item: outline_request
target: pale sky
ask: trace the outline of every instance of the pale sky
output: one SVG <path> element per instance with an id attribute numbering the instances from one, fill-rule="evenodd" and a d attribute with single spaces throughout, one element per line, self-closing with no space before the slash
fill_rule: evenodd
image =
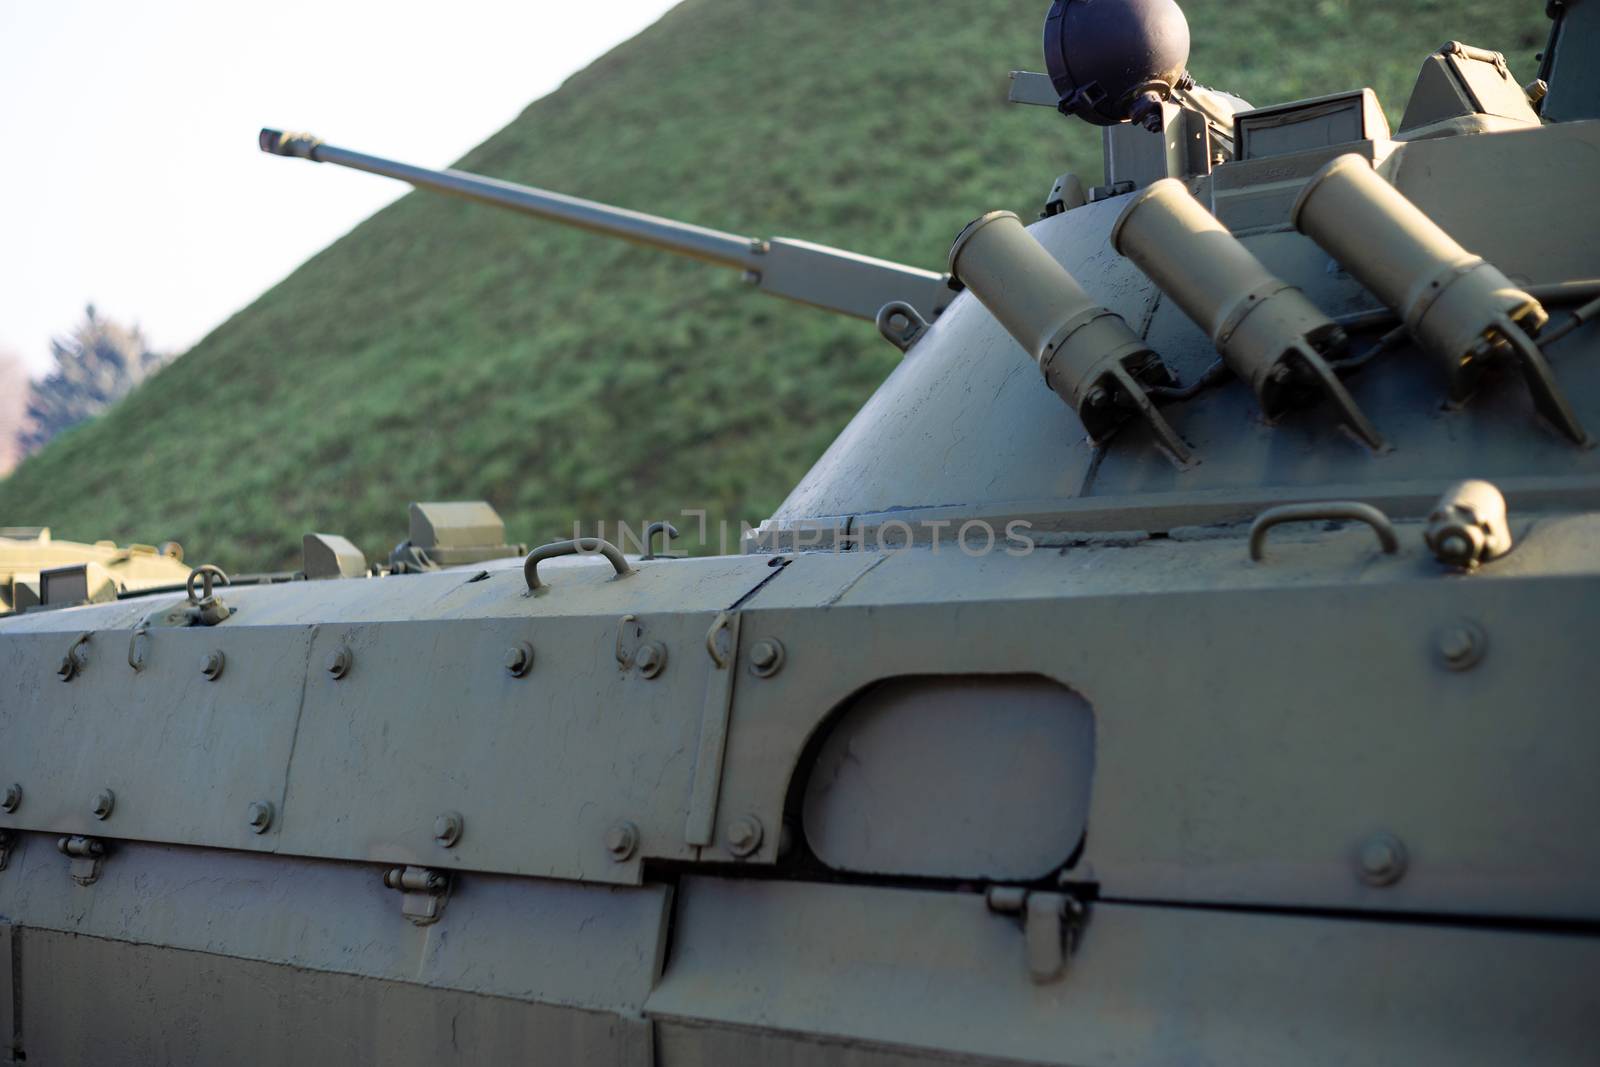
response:
<path id="1" fill-rule="evenodd" d="M 280 160 L 257 151 L 259 127 L 310 131 L 339 145 L 426 166 L 445 167 L 592 60 L 658 19 L 675 0 L 608 0 L 604 3 L 470 0 L 423 4 L 402 0 L 0 0 L 0 349 L 18 353 L 36 375 L 49 368 L 49 337 L 67 332 L 91 300 L 106 315 L 140 325 L 156 350 L 181 352 L 317 251 L 409 188 L 385 178 Z"/>

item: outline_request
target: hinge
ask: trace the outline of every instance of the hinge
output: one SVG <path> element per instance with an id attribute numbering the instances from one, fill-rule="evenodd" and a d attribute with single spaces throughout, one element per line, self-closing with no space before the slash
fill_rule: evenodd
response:
<path id="1" fill-rule="evenodd" d="M 1086 906 L 1070 893 L 1032 890 L 1010 886 L 991 886 L 987 894 L 987 905 L 992 912 L 1020 916 L 1023 925 L 1028 969 L 1032 981 L 1043 984 L 1053 981 L 1063 974 L 1068 959 L 1075 948 L 1086 917 Z"/>
<path id="2" fill-rule="evenodd" d="M 78 835 L 60 837 L 57 849 L 71 860 L 70 869 L 72 880 L 79 886 L 89 886 L 98 881 L 106 849 L 103 841 L 97 838 Z"/>
<path id="3" fill-rule="evenodd" d="M 432 924 L 440 918 L 450 886 L 450 875 L 425 867 L 407 866 L 392 868 L 386 872 L 383 879 L 385 886 L 402 892 L 402 914 L 413 923 L 420 926 Z"/>

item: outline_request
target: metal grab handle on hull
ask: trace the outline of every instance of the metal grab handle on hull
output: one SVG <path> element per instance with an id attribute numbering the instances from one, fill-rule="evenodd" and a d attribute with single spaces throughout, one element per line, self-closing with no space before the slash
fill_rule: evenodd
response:
<path id="1" fill-rule="evenodd" d="M 623 578 L 636 573 L 616 546 L 600 538 L 591 537 L 574 539 L 547 544 L 533 550 L 525 560 L 524 571 L 529 595 L 535 595 L 549 587 L 538 578 L 537 570 L 540 563 L 546 560 L 569 555 L 597 553 L 604 556 L 613 566 L 616 578 Z"/>
<path id="2" fill-rule="evenodd" d="M 1350 520 L 1363 522 L 1373 529 L 1385 554 L 1396 554 L 1399 549 L 1399 541 L 1391 521 L 1380 509 L 1364 503 L 1347 501 L 1283 505 L 1269 509 L 1258 516 L 1252 524 L 1249 537 L 1249 551 L 1251 560 L 1258 562 L 1263 559 L 1267 535 L 1272 527 L 1285 523 L 1324 520 Z"/>

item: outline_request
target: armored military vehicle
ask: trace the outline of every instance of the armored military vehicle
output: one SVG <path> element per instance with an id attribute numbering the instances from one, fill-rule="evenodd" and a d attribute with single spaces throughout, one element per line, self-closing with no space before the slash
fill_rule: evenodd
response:
<path id="1" fill-rule="evenodd" d="M 0 527 L 0 615 L 42 606 L 52 607 L 106 601 L 125 596 L 183 588 L 192 568 L 183 565 L 183 549 L 174 541 L 158 546 L 134 544 L 123 547 L 107 540 L 91 544 L 53 539 L 50 527 Z"/>
<path id="2" fill-rule="evenodd" d="M 460 173 L 424 171 L 269 130 L 266 150 L 348 165 L 684 252 L 745 271 L 760 288 L 873 320 L 906 357 L 741 553 L 688 559 L 584 537 L 519 553 L 484 507 L 418 505 L 406 544 L 374 566 L 342 538 L 308 536 L 303 581 L 233 587 L 201 567 L 179 593 L 20 614 L 0 622 L 1 1023 L 15 1062 L 1042 1064 L 1594 1063 L 1600 1044 L 1600 656 L 1600 452 L 1600 207 L 1600 1 L 1557 1 L 1542 70 L 1524 87 L 1491 42 L 1449 43 L 1427 58 L 1396 130 L 1369 89 L 1255 108 L 1189 76 L 1187 25 L 1171 0 L 1056 0 L 1045 21 L 1045 72 L 1013 74 L 1010 95 L 1104 127 L 1104 180 L 1062 175 L 1037 221 L 984 213 L 954 242 L 948 277 L 787 240 L 754 241 Z"/>

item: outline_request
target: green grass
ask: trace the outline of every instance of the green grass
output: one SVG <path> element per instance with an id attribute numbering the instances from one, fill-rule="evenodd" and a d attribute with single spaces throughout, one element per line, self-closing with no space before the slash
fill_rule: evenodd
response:
<path id="1" fill-rule="evenodd" d="M 731 273 L 425 193 L 413 193 L 361 224 L 220 327 L 109 414 L 67 433 L 0 483 L 0 522 L 51 524 L 60 538 L 183 541 L 191 557 L 243 570 L 295 564 L 304 531 L 340 531 L 377 557 L 405 535 L 408 500 L 486 498 L 502 511 L 513 541 L 568 537 L 574 520 L 667 518 L 694 506 L 735 523 L 767 516 L 899 358 L 870 326 L 748 293 Z M 952 235 L 982 211 L 1003 206 L 1030 217 L 1060 171 L 1100 180 L 1098 133 L 1041 109 L 1006 106 L 1007 70 L 1043 68 L 1038 37 L 1044 0 L 933 4 L 908 0 L 687 0 L 655 26 L 592 65 L 467 156 L 460 167 L 743 233 L 797 236 L 940 270 Z M 1506 52 L 1519 79 L 1531 78 L 1547 25 L 1537 0 L 1310 0 L 1187 0 L 1196 78 L 1263 104 L 1372 85 L 1395 122 L 1423 57 L 1451 37 Z"/>

